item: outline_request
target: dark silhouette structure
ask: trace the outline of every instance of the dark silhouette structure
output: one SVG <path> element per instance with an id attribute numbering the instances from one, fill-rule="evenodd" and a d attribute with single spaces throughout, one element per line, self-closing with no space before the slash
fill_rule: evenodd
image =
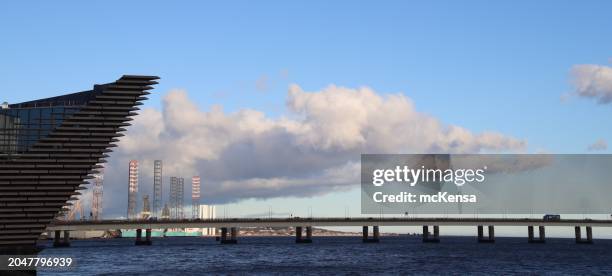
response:
<path id="1" fill-rule="evenodd" d="M 49 223 L 69 205 L 68 201 L 73 200 L 86 183 L 101 167 L 118 138 L 129 124 L 147 94 L 158 77 L 146 76 L 124 75 L 115 82 L 95 86 L 92 90 L 10 105 L 3 104 L 0 110 L 0 254 L 29 254 L 37 252 L 36 242 Z"/>

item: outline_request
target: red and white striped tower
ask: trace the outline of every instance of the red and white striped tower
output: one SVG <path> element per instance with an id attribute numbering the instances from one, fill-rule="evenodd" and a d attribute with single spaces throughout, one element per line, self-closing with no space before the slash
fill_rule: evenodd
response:
<path id="1" fill-rule="evenodd" d="M 193 176 L 192 179 L 192 218 L 199 218 L 199 209 L 200 189 L 200 177 L 198 176 Z"/>
<path id="2" fill-rule="evenodd" d="M 129 168 L 128 191 L 128 210 L 127 215 L 128 219 L 136 219 L 137 217 L 136 207 L 137 203 L 138 181 L 138 160 L 131 160 L 129 163 Z"/>
<path id="3" fill-rule="evenodd" d="M 92 220 L 98 220 L 101 218 L 102 210 L 102 206 L 103 184 L 103 168 L 100 168 L 94 176 L 94 184 L 92 194 L 93 195 L 92 202 L 91 210 L 92 214 Z"/>

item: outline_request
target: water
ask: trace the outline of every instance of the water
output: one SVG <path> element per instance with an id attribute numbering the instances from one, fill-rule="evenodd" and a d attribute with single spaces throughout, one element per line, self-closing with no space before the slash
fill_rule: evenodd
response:
<path id="1" fill-rule="evenodd" d="M 612 240 L 595 240 L 595 245 L 575 244 L 573 239 L 547 239 L 547 244 L 527 244 L 527 238 L 497 238 L 495 244 L 478 244 L 473 237 L 453 237 L 443 236 L 439 244 L 422 243 L 419 237 L 412 236 L 382 237 L 379 244 L 362 244 L 360 237 L 314 237 L 313 244 L 295 244 L 292 237 L 239 237 L 238 245 L 220 245 L 212 238 L 191 237 L 153 238 L 153 246 L 133 246 L 134 239 L 87 240 L 73 241 L 70 248 L 52 248 L 49 243 L 41 255 L 70 256 L 76 258 L 77 268 L 68 272 L 58 272 L 40 271 L 39 275 L 199 275 L 204 273 L 221 274 L 286 274 L 290 273 L 331 275 L 338 274 L 465 274 L 520 274 L 528 273 L 543 274 L 608 274 L 612 273 Z"/>

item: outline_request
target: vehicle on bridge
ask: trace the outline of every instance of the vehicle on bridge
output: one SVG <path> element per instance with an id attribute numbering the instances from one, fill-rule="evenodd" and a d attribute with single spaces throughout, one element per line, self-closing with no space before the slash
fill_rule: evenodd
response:
<path id="1" fill-rule="evenodd" d="M 546 221 L 559 221 L 561 220 L 561 216 L 557 214 L 558 215 L 552 214 L 547 214 L 543 216 L 543 220 Z"/>

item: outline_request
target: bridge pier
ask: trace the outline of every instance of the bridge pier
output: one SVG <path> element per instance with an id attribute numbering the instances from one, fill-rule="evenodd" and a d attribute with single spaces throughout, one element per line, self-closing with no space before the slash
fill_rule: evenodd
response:
<path id="1" fill-rule="evenodd" d="M 61 232 L 63 232 L 59 230 L 55 230 L 57 231 L 54 231 L 54 238 L 53 247 L 68 247 L 70 246 L 69 237 L 69 232 L 68 230 L 64 230 L 63 233 L 64 231 L 63 239 L 61 239 Z"/>
<path id="2" fill-rule="evenodd" d="M 539 237 L 537 238 L 534 237 L 534 226 L 528 226 L 528 242 L 531 243 L 545 243 L 545 230 L 544 226 L 539 226 Z"/>
<path id="3" fill-rule="evenodd" d="M 378 243 L 380 240 L 379 226 L 375 225 L 376 226 L 372 226 L 373 230 L 373 235 L 371 239 L 369 236 L 368 230 L 369 226 L 363 226 L 363 240 L 362 238 L 363 243 Z"/>
<path id="4" fill-rule="evenodd" d="M 146 229 L 145 232 L 145 240 L 142 240 L 142 229 L 137 229 L 136 232 L 136 238 L 135 245 L 152 245 L 151 234 L 151 229 Z"/>
<path id="5" fill-rule="evenodd" d="M 297 243 L 312 243 L 312 227 L 310 226 L 306 226 L 306 238 L 303 237 L 303 227 L 301 226 L 296 226 L 295 229 L 296 240 L 294 241 Z"/>
<path id="6" fill-rule="evenodd" d="M 586 239 L 582 238 L 581 233 L 581 227 L 579 226 L 575 226 L 575 240 L 577 244 L 591 244 L 593 243 L 592 234 L 592 227 L 590 226 L 586 226 Z"/>
<path id="7" fill-rule="evenodd" d="M 481 225 L 480 224 L 477 228 L 478 232 L 478 242 L 481 243 L 494 243 L 495 241 L 494 231 L 494 227 L 493 225 L 489 225 L 488 228 L 488 237 L 485 237 L 484 234 L 484 227 Z"/>
<path id="8" fill-rule="evenodd" d="M 438 225 L 434 225 L 433 227 L 434 229 L 433 236 L 430 236 L 430 234 L 428 230 L 428 226 L 424 224 L 423 229 L 423 242 L 426 243 L 438 243 L 440 242 L 439 235 L 439 227 Z"/>
<path id="9" fill-rule="evenodd" d="M 220 243 L 223 244 L 236 244 L 237 242 L 237 234 L 238 232 L 236 227 L 231 227 L 229 232 L 230 236 L 228 240 L 228 228 L 226 227 L 222 227 L 221 230 L 221 236 Z"/>

